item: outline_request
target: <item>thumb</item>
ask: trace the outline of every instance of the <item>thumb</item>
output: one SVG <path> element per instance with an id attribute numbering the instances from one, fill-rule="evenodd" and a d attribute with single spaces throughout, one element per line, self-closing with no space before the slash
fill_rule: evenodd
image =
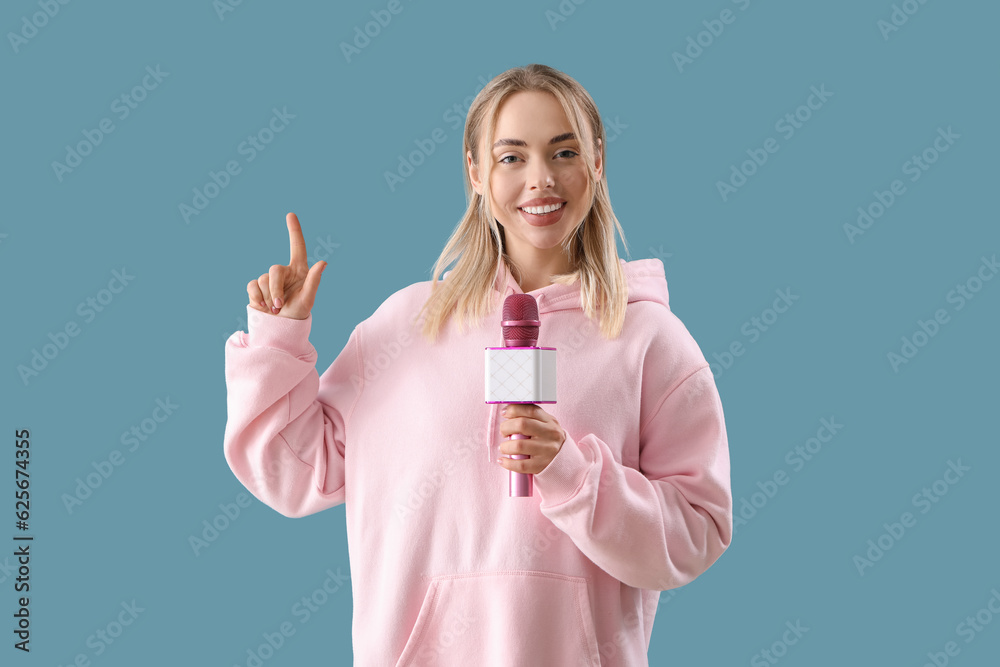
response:
<path id="1" fill-rule="evenodd" d="M 320 261 L 313 265 L 308 272 L 303 284 L 303 289 L 311 301 L 314 298 L 320 282 L 321 275 L 327 265 L 327 261 Z"/>

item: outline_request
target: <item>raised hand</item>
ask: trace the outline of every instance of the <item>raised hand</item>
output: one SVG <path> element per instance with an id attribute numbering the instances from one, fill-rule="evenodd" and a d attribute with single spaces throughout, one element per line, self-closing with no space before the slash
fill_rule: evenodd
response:
<path id="1" fill-rule="evenodd" d="M 287 213 L 286 220 L 290 242 L 290 265 L 272 265 L 268 272 L 247 284 L 249 305 L 256 310 L 282 317 L 301 320 L 308 318 L 312 308 L 322 272 L 326 269 L 327 262 L 320 260 L 310 268 L 307 263 L 307 250 L 299 222 L 295 213 Z"/>

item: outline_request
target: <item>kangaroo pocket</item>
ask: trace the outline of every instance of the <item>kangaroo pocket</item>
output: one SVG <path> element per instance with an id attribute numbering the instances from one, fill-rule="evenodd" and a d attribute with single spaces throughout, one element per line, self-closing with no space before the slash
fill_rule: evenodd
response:
<path id="1" fill-rule="evenodd" d="M 432 578 L 411 634 L 396 666 L 458 666 L 511 667 L 600 665 L 595 627 L 585 578 L 535 571 L 506 571 L 499 572 L 447 575 Z"/>

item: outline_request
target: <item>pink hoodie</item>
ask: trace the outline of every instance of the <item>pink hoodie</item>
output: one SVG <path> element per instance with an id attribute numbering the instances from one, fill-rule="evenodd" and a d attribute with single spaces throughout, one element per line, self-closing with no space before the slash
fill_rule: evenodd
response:
<path id="1" fill-rule="evenodd" d="M 345 502 L 353 602 L 352 646 L 356 665 L 529 666 L 648 665 L 647 652 L 660 591 L 687 585 L 715 562 L 732 541 L 732 505 L 728 443 L 722 405 L 708 362 L 685 326 L 669 309 L 664 267 L 660 259 L 620 260 L 630 285 L 624 330 L 619 338 L 607 341 L 582 311 L 578 285 L 553 284 L 534 290 L 541 321 L 538 345 L 557 348 L 557 403 L 542 405 L 568 434 L 558 454 L 534 480 L 533 497 L 508 498 L 508 471 L 496 463 L 501 439 L 498 405 L 484 403 L 484 348 L 503 345 L 500 318 L 503 298 L 522 291 L 502 264 L 494 284 L 498 305 L 479 327 L 468 323 L 462 335 L 452 318 L 433 346 L 410 323 L 430 293 L 431 281 L 417 282 L 390 295 L 370 317 L 355 327 L 341 353 L 320 377 L 316 368 L 317 352 L 309 340 L 311 318 L 292 321 L 247 308 L 249 333 L 235 331 L 224 347 L 228 416 L 224 439 L 224 454 L 236 477 L 256 498 L 287 517 L 303 517 Z"/>

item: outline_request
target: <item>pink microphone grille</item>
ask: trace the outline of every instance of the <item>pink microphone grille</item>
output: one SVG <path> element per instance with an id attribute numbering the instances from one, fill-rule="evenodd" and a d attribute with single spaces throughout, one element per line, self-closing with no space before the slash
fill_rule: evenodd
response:
<path id="1" fill-rule="evenodd" d="M 518 325 L 502 326 L 502 333 L 504 340 L 530 341 L 526 346 L 533 346 L 538 337 L 539 326 L 538 321 L 539 317 L 537 303 L 533 296 L 525 293 L 515 293 L 506 298 L 503 305 L 502 321 L 520 321 L 524 322 Z"/>

